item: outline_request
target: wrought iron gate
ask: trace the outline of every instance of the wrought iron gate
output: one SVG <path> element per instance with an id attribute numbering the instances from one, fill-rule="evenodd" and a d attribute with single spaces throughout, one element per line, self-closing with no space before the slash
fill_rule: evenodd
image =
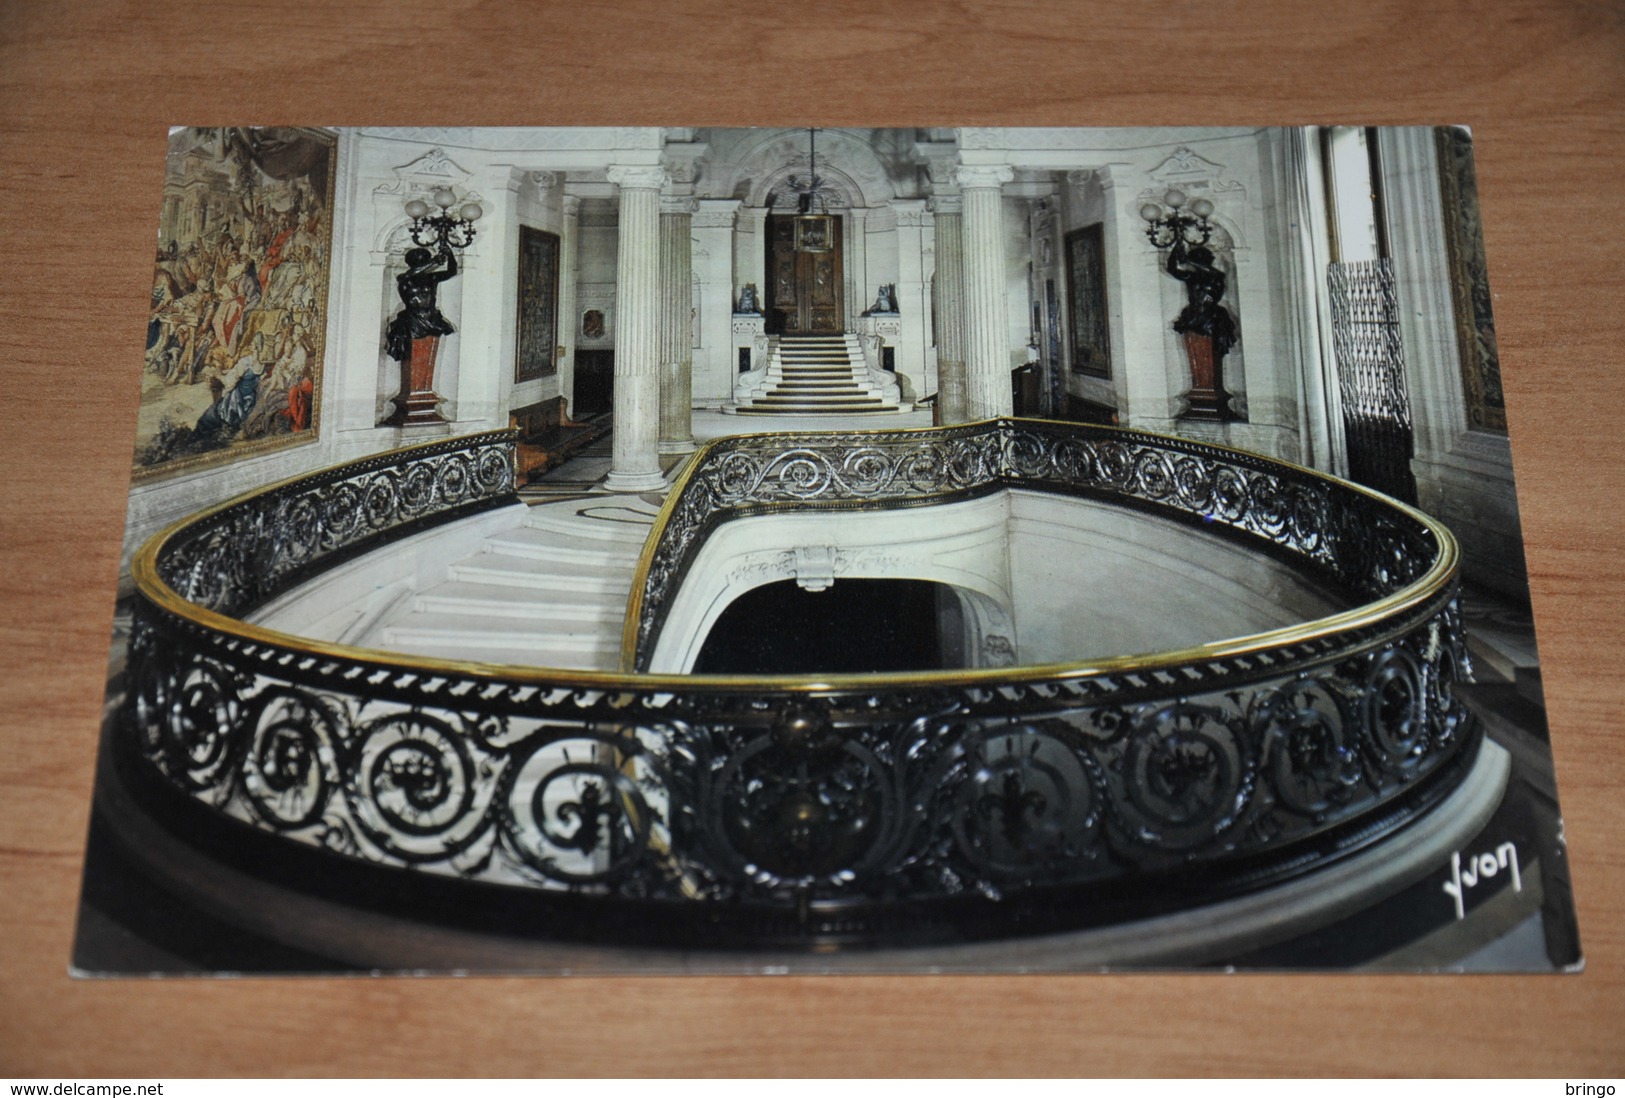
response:
<path id="1" fill-rule="evenodd" d="M 1400 337 L 1395 279 L 1390 258 L 1328 265 L 1328 284 L 1350 475 L 1353 480 L 1409 503 L 1416 503 L 1416 485 L 1409 463 L 1414 451 L 1412 418 L 1405 379 L 1403 347 Z"/>

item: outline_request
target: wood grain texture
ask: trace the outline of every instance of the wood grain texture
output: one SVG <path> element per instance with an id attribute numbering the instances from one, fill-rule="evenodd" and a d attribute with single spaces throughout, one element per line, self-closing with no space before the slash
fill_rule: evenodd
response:
<path id="1" fill-rule="evenodd" d="M 1621 746 L 1622 537 L 1621 166 L 1625 89 L 1625 9 L 1615 2 L 1374 0 L 1344 5 L 1144 0 L 1120 4 L 834 0 L 794 36 L 780 32 L 777 7 L 723 0 L 414 4 L 291 1 L 277 4 L 0 3 L 0 168 L 6 213 L 0 243 L 0 801 L 0 1074 L 56 1076 L 621 1074 L 650 1075 L 1617 1074 L 1625 1070 L 1625 780 Z M 1587 969 L 1574 978 L 1246 976 L 71 981 L 67 974 L 128 473 L 165 139 L 168 124 L 1231 124 L 1464 122 L 1474 127 L 1489 261 L 1543 663 Z"/>

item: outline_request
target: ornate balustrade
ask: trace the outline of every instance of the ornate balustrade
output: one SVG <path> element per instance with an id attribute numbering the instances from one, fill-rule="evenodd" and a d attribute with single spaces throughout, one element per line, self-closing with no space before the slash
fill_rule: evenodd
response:
<path id="1" fill-rule="evenodd" d="M 159 535 L 140 552 L 120 767 L 151 809 L 218 854 L 307 889 L 456 920 L 498 910 L 507 931 L 696 944 L 910 940 L 1036 932 L 1202 902 L 1298 874 L 1388 836 L 1445 797 L 1472 763 L 1477 729 L 1451 688 L 1469 670 L 1456 600 L 1456 545 L 1437 522 L 1385 498 L 1291 465 L 1185 440 L 1073 424 L 998 421 L 939 430 L 734 437 L 703 447 L 668 501 L 646 547 L 627 620 L 626 665 L 645 668 L 670 600 L 710 530 L 734 517 L 783 511 L 915 506 L 1013 488 L 1083 495 L 1183 521 L 1275 555 L 1360 605 L 1317 622 L 1185 651 L 1072 665 L 812 678 L 611 674 L 449 662 L 321 644 L 256 628 L 236 618 L 339 556 L 416 525 L 507 499 L 511 489 L 503 436 L 476 436 L 350 464 L 237 500 Z"/>

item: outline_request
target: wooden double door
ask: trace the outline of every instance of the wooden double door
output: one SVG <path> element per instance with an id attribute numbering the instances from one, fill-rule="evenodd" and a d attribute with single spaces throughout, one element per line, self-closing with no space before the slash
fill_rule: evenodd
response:
<path id="1" fill-rule="evenodd" d="M 835 215 L 829 219 L 829 250 L 817 252 L 795 251 L 796 217 L 788 215 L 770 215 L 767 220 L 766 267 L 768 286 L 766 306 L 766 331 L 778 335 L 839 335 L 845 331 L 841 218 Z"/>

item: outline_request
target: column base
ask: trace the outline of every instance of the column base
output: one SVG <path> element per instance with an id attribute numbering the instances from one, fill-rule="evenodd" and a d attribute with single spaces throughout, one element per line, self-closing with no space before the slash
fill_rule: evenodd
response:
<path id="1" fill-rule="evenodd" d="M 692 453 L 699 447 L 695 439 L 690 437 L 685 439 L 675 440 L 660 440 L 658 447 L 658 453 L 665 455 L 679 455 Z"/>
<path id="2" fill-rule="evenodd" d="M 611 471 L 605 479 L 603 486 L 609 492 L 633 494 L 664 490 L 668 487 L 664 475 L 658 471 L 642 473 L 617 472 Z"/>

